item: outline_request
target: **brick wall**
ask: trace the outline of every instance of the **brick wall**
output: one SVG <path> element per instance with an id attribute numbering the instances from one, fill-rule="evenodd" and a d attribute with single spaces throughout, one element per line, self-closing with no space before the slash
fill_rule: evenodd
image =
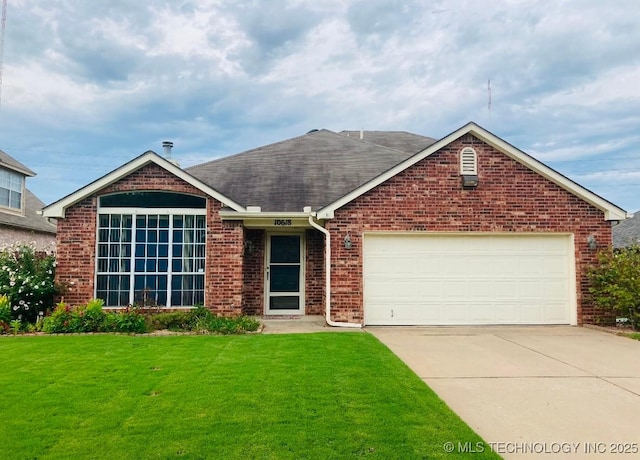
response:
<path id="1" fill-rule="evenodd" d="M 512 232 L 563 232 L 575 234 L 575 251 L 578 316 L 578 324 L 598 322 L 599 318 L 609 322 L 612 317 L 595 310 L 587 299 L 588 292 L 587 267 L 596 261 L 596 252 L 588 249 L 587 238 L 593 234 L 601 246 L 611 245 L 611 227 L 600 211 L 469 134 L 387 181 L 336 211 L 334 219 L 328 221 L 326 227 L 332 234 L 332 320 L 363 322 L 362 247 L 362 232 L 369 231 Z M 477 189 L 465 190 L 461 188 L 458 153 L 464 146 L 473 146 L 478 155 L 479 185 Z M 344 249 L 343 238 L 349 232 L 353 245 L 351 250 Z"/>
<path id="2" fill-rule="evenodd" d="M 262 316 L 264 312 L 264 274 L 265 252 L 265 230 L 256 229 L 249 229 L 245 231 L 245 238 L 248 244 L 245 253 L 244 282 L 244 312 L 249 315 L 257 315 Z"/>
<path id="3" fill-rule="evenodd" d="M 9 226 L 0 225 L 0 245 L 7 245 L 22 244 L 33 245 L 37 250 L 44 251 L 53 251 L 55 248 L 55 242 L 56 238 L 54 233 L 38 232 L 26 229 L 20 229 Z"/>
<path id="4" fill-rule="evenodd" d="M 93 195 L 68 208 L 64 219 L 58 220 L 56 281 L 68 287 L 64 299 L 71 304 L 85 303 L 94 296 L 97 196 L 105 194 L 128 191 L 161 190 L 192 194 L 207 197 L 204 193 L 158 166 L 154 164 L 149 164 Z M 216 313 L 226 315 L 239 314 L 243 303 L 242 294 L 242 281 L 244 234 L 241 224 L 230 222 L 222 222 L 218 214 L 222 204 L 210 198 L 207 201 L 207 252 L 205 288 L 205 305 Z"/>
<path id="5" fill-rule="evenodd" d="M 307 230 L 305 235 L 306 243 L 305 298 L 305 314 L 310 315 L 324 315 L 325 298 L 324 294 L 325 290 L 324 247 L 324 235 L 317 230 Z"/>

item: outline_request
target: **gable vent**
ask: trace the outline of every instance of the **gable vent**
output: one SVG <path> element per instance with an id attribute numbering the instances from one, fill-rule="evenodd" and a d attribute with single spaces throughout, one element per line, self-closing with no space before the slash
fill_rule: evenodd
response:
<path id="1" fill-rule="evenodd" d="M 477 175 L 477 156 L 476 152 L 473 148 L 469 147 L 465 147 L 460 153 L 460 175 Z"/>

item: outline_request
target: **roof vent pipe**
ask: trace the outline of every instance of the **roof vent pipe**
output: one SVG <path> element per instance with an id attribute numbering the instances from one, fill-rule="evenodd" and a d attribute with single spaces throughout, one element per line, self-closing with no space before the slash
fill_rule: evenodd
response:
<path id="1" fill-rule="evenodd" d="M 170 159 L 171 157 L 171 153 L 173 146 L 173 142 L 169 141 L 163 141 L 162 145 L 164 152 L 164 154 L 165 158 Z"/>
<path id="2" fill-rule="evenodd" d="M 362 128 L 360 131 L 360 140 L 363 140 L 364 136 L 364 132 Z"/>

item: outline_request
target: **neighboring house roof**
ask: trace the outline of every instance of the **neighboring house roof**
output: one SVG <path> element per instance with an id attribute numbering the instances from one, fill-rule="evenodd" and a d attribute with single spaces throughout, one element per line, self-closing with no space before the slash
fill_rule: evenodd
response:
<path id="1" fill-rule="evenodd" d="M 613 227 L 613 248 L 621 248 L 635 244 L 640 245 L 640 211 L 638 211 L 633 217 L 621 222 Z"/>
<path id="2" fill-rule="evenodd" d="M 603 212 L 606 220 L 623 220 L 627 218 L 627 212 L 573 181 L 520 150 L 474 123 L 470 122 L 462 127 L 432 144 L 424 150 L 410 157 L 401 163 L 386 171 L 369 181 L 363 184 L 355 190 L 319 210 L 317 214 L 320 219 L 332 218 L 335 211 L 341 207 L 420 161 L 463 136 L 467 134 L 471 134 L 554 183 L 562 188 L 584 200 Z"/>
<path id="3" fill-rule="evenodd" d="M 4 167 L 31 177 L 35 176 L 36 173 L 9 155 L 4 152 L 5 151 L 0 150 L 0 167 Z"/>
<path id="4" fill-rule="evenodd" d="M 74 192 L 47 206 L 43 210 L 43 215 L 47 217 L 60 218 L 64 218 L 66 209 L 87 197 L 127 176 L 133 172 L 149 164 L 156 164 L 171 173 L 222 203 L 225 206 L 237 211 L 245 211 L 244 208 L 233 200 L 225 196 L 186 172 L 171 162 L 152 151 L 148 151 L 89 184 Z"/>
<path id="5" fill-rule="evenodd" d="M 45 205 L 42 201 L 35 196 L 31 191 L 25 188 L 25 204 L 24 215 L 20 215 L 2 212 L 0 212 L 0 225 L 7 226 L 38 232 L 56 234 L 56 224 L 50 222 L 38 213 Z"/>
<path id="6" fill-rule="evenodd" d="M 344 130 L 342 135 L 325 129 L 312 131 L 304 135 L 185 169 L 191 174 L 227 196 L 231 196 L 245 206 L 260 206 L 262 211 L 301 212 L 306 205 L 315 210 L 331 203 L 394 166 L 434 141 L 430 138 L 402 132 L 364 132 L 364 139 L 360 140 L 359 135 L 347 136 Z M 404 145 L 404 149 L 393 149 L 371 142 L 375 141 L 400 147 Z M 402 140 L 409 140 L 405 145 Z"/>

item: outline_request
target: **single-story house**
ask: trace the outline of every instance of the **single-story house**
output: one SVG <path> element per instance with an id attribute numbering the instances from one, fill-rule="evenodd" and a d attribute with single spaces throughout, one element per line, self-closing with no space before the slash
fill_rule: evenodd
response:
<path id="1" fill-rule="evenodd" d="M 633 216 L 613 227 L 613 248 L 618 249 L 634 245 L 636 246 L 640 246 L 640 210 L 632 215 Z"/>
<path id="2" fill-rule="evenodd" d="M 121 307 L 147 297 L 168 308 L 185 308 L 201 303 L 221 315 L 246 314 L 272 316 L 325 315 L 330 325 L 584 324 L 611 317 L 593 308 L 588 299 L 587 267 L 596 262 L 597 250 L 612 245 L 612 223 L 624 220 L 628 213 L 477 125 L 469 123 L 439 140 L 404 132 L 368 132 L 313 130 L 304 135 L 185 169 L 150 151 L 45 208 L 43 215 L 57 219 L 57 281 L 70 287 L 64 299 L 79 304 L 95 296 L 104 299 L 108 307 Z"/>
<path id="3" fill-rule="evenodd" d="M 4 245 L 19 244 L 33 244 L 37 250 L 52 249 L 55 242 L 56 225 L 39 213 L 44 206 L 43 202 L 36 197 L 26 186 L 26 177 L 35 177 L 36 173 L 0 149 L 0 244 Z"/>

